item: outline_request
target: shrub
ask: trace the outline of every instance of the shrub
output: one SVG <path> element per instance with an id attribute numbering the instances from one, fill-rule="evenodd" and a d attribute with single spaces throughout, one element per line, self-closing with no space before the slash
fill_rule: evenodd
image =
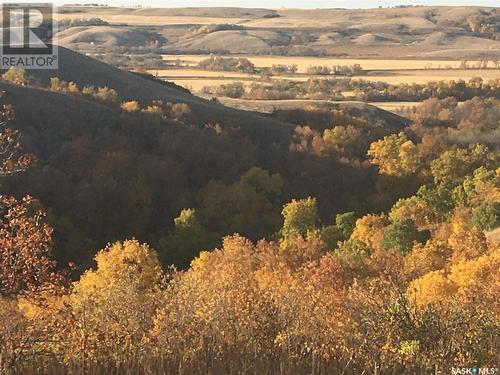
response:
<path id="1" fill-rule="evenodd" d="M 106 102 L 116 102 L 118 98 L 118 93 L 113 89 L 111 89 L 107 87 L 99 87 L 96 91 L 93 96 L 97 99 Z"/>
<path id="2" fill-rule="evenodd" d="M 7 82 L 10 83 L 21 86 L 26 86 L 28 83 L 28 78 L 26 74 L 26 71 L 22 68 L 17 68 L 11 67 L 2 75 L 2 79 Z"/>
<path id="3" fill-rule="evenodd" d="M 121 109 L 127 112 L 136 112 L 140 111 L 140 106 L 138 102 L 136 101 L 129 101 L 125 102 L 122 102 L 121 106 Z"/>
<path id="4" fill-rule="evenodd" d="M 242 83 L 240 82 L 233 82 L 235 83 L 224 84 L 217 87 L 216 92 L 215 92 L 217 96 L 221 96 L 233 98 L 239 98 L 245 94 L 245 89 Z"/>
<path id="5" fill-rule="evenodd" d="M 275 74 L 292 74 L 296 73 L 298 68 L 296 64 L 289 65 L 279 64 L 273 64 L 271 68 L 271 72 Z"/>
<path id="6" fill-rule="evenodd" d="M 306 69 L 306 73 L 310 75 L 328 75 L 332 74 L 332 72 L 330 68 L 326 66 L 311 66 Z"/>
<path id="7" fill-rule="evenodd" d="M 50 90 L 56 92 L 68 93 L 73 94 L 80 94 L 80 92 L 77 86 L 74 82 L 68 82 L 60 80 L 58 77 L 53 77 L 51 78 L 50 79 Z"/>
<path id="8" fill-rule="evenodd" d="M 176 103 L 171 106 L 170 113 L 170 117 L 174 119 L 179 121 L 186 120 L 189 115 L 190 115 L 191 111 L 188 105 L 184 103 Z"/>

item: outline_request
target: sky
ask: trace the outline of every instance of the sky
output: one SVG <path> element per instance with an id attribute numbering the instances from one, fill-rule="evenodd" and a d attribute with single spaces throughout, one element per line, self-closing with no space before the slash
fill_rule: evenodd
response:
<path id="1" fill-rule="evenodd" d="M 68 0 L 64 1 L 52 0 L 57 4 L 61 4 L 70 2 L 77 3 L 101 3 L 116 6 L 130 6 L 139 5 L 155 7 L 182 7 L 217 6 L 249 7 L 254 8 L 258 7 L 267 8 L 339 8 L 375 8 L 381 5 L 385 7 L 404 4 L 423 5 L 446 5 L 450 6 L 465 5 L 499 6 L 499 0 L 429 0 L 414 1 L 398 0 L 304 0 L 167 0 L 81 0 Z M 12 3 L 12 0 L 7 1 Z"/>

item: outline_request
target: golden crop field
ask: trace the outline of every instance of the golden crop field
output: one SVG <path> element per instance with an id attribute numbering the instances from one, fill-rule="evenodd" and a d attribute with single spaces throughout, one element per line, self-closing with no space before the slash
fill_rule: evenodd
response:
<path id="1" fill-rule="evenodd" d="M 500 79 L 500 70 L 480 70 L 473 69 L 469 70 L 455 70 L 439 72 L 433 71 L 414 71 L 407 73 L 392 72 L 392 74 L 352 76 L 353 79 L 363 79 L 375 82 L 380 81 L 393 84 L 406 83 L 418 83 L 420 84 L 438 80 L 457 80 L 461 79 L 467 81 L 475 77 L 479 77 L 485 80 L 496 79 Z M 231 72 L 221 72 L 186 69 L 164 69 L 162 70 L 149 70 L 148 72 L 154 75 L 167 80 L 176 82 L 186 80 L 194 80 L 205 81 L 209 83 L 217 80 L 236 81 L 240 80 L 245 81 L 255 79 L 259 79 L 259 76 L 250 74 Z M 272 79 L 287 79 L 297 81 L 305 81 L 311 77 L 327 79 L 333 76 L 288 76 L 273 76 Z"/>
<path id="2" fill-rule="evenodd" d="M 181 78 L 177 79 L 166 79 L 189 90 L 194 93 L 199 93 L 204 87 L 209 86 L 218 86 L 235 82 L 241 82 L 245 86 L 249 86 L 252 82 L 251 80 L 247 81 L 243 81 L 231 79 L 218 78 L 210 79 L 204 78 L 206 79 L 200 78 Z"/>
<path id="3" fill-rule="evenodd" d="M 485 80 L 500 79 L 500 70 L 486 69 L 472 69 L 462 70 L 458 69 L 442 70 L 427 70 L 412 70 L 408 71 L 402 70 L 383 70 L 380 75 L 375 75 L 353 76 L 354 79 L 358 78 L 375 82 L 380 81 L 386 82 L 391 84 L 410 83 L 424 84 L 430 81 L 445 80 L 457 80 L 462 79 L 467 81 L 475 77 L 479 77 Z M 191 68 L 175 68 L 171 69 L 148 70 L 150 73 L 164 80 L 168 80 L 197 92 L 205 86 L 212 86 L 240 81 L 244 84 L 248 84 L 252 81 L 261 78 L 257 75 L 237 72 L 213 71 L 209 71 Z M 305 81 L 313 76 L 305 75 L 279 75 L 271 77 L 274 79 L 287 79 L 297 81 Z M 313 77 L 327 79 L 333 77 L 331 76 L 315 76 Z"/>
<path id="4" fill-rule="evenodd" d="M 156 76 L 163 77 L 173 77 L 177 78 L 192 77 L 220 78 L 258 78 L 258 75 L 254 75 L 243 73 L 238 72 L 216 71 L 210 71 L 199 69 L 179 69 L 175 69 L 161 69 L 149 70 L 149 74 L 150 73 Z"/>
<path id="5" fill-rule="evenodd" d="M 461 65 L 461 60 L 405 60 L 383 59 L 344 59 L 325 57 L 267 56 L 257 56 L 243 55 L 237 57 L 243 57 L 249 59 L 256 67 L 270 67 L 275 64 L 282 64 L 287 65 L 296 64 L 298 69 L 297 73 L 305 73 L 308 67 L 313 66 L 351 65 L 358 64 L 363 68 L 369 70 L 404 70 L 421 69 L 425 70 L 430 69 L 440 69 L 444 70 L 451 69 L 458 69 Z M 164 60 L 180 60 L 192 68 L 199 62 L 207 58 L 207 55 L 162 55 Z M 479 62 L 471 61 L 467 63 L 473 67 Z M 492 67 L 491 61 L 488 66 Z"/>
<path id="6" fill-rule="evenodd" d="M 99 18 L 111 23 L 123 24 L 139 26 L 153 26 L 176 25 L 187 25 L 203 23 L 213 24 L 230 23 L 238 23 L 242 21 L 241 19 L 237 18 L 213 17 L 208 17 L 178 16 L 158 16 L 150 15 L 146 16 L 142 15 L 134 15 L 112 14 L 105 11 L 94 10 L 91 16 Z M 66 13 L 62 14 L 56 14 L 56 19 L 78 19 L 82 17 L 82 13 Z"/>

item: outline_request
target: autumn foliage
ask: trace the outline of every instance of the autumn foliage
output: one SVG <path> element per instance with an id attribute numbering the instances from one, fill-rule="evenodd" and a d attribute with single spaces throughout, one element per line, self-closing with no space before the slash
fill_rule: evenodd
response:
<path id="1" fill-rule="evenodd" d="M 498 230 L 500 211 L 500 156 L 494 145 L 456 142 L 473 133 L 471 118 L 481 117 L 489 102 L 467 103 L 447 118 L 442 112 L 451 102 L 424 103 L 438 113 L 415 109 L 410 127 L 389 134 L 360 120 L 320 130 L 297 126 L 287 145 L 288 168 L 298 170 L 285 176 L 257 166 L 235 169 L 223 178 L 201 182 L 193 200 L 179 200 L 171 211 L 180 207 L 171 227 L 154 234 L 152 246 L 139 239 L 117 240 L 121 232 L 105 233 L 111 242 L 95 253 L 93 266 L 85 270 L 65 265 L 54 251 L 54 234 L 68 234 L 66 254 L 70 254 L 79 229 L 45 209 L 42 202 L 29 196 L 0 195 L 0 374 L 353 374 L 426 374 L 446 371 L 452 366 L 494 367 L 498 362 L 500 248 L 492 233 Z M 175 164 L 151 157 L 132 181 L 121 176 L 122 185 L 112 184 L 106 199 L 96 194 L 95 216 L 87 206 L 84 216 L 106 225 L 117 218 L 100 216 L 99 205 L 114 204 L 115 187 L 127 186 L 135 208 L 119 219 L 136 225 L 163 216 L 154 210 L 164 196 L 151 193 L 142 173 L 157 174 Z M 21 132 L 6 127 L 14 112 L 6 105 L 0 140 L 0 182 L 26 171 L 36 160 L 21 150 Z M 335 195 L 322 178 L 331 167 L 359 169 L 370 183 L 367 200 L 357 202 L 352 194 Z M 122 102 L 120 116 L 143 116 L 186 126 L 192 114 L 188 106 L 157 101 L 142 109 L 137 101 Z M 130 155 L 117 151 L 99 155 L 97 179 L 113 174 L 113 163 L 132 164 Z M 70 95 L 88 95 L 102 102 L 116 103 L 116 95 L 107 88 L 88 88 Z M 224 139 L 232 131 L 217 125 L 189 129 Z M 315 197 L 305 188 L 289 199 L 291 180 L 300 181 L 324 198 Z M 52 79 L 53 91 L 74 91 L 74 85 Z M 210 166 L 190 164 L 201 175 Z M 164 191 L 178 188 L 157 180 Z M 89 144 L 80 139 L 82 155 Z M 357 144 L 366 134 L 372 141 Z M 445 128 L 442 121 L 458 122 Z M 240 147 L 252 147 L 243 140 Z"/>

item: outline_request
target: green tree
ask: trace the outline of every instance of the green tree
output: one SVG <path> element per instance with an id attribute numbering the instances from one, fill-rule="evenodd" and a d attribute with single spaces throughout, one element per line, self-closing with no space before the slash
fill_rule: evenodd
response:
<path id="1" fill-rule="evenodd" d="M 386 250 L 395 250 L 402 254 L 407 254 L 412 248 L 416 242 L 425 242 L 428 238 L 428 232 L 426 231 L 419 232 L 413 220 L 409 219 L 401 219 L 395 221 L 386 228 L 384 232 L 384 237 L 382 243 L 382 248 Z"/>
<path id="2" fill-rule="evenodd" d="M 227 186 L 219 181 L 210 181 L 198 194 L 199 205 L 198 216 L 204 227 L 211 232 L 217 232 L 221 235 L 239 233 L 256 240 L 260 239 L 268 234 L 278 230 L 280 223 L 279 209 L 276 207 L 283 188 L 283 178 L 278 174 L 272 174 L 265 170 L 257 167 L 252 167 L 241 176 L 239 180 Z"/>
<path id="3" fill-rule="evenodd" d="M 351 211 L 352 212 L 348 212 L 341 214 L 337 214 L 336 217 L 335 223 L 338 228 L 341 232 L 345 239 L 349 238 L 351 235 L 355 227 L 356 223 L 356 218 L 355 213 Z"/>
<path id="4" fill-rule="evenodd" d="M 345 240 L 346 238 L 343 233 L 339 228 L 338 226 L 334 225 L 330 225 L 322 228 L 321 228 L 320 232 L 320 236 L 321 240 L 325 242 L 329 249 L 335 249 L 339 241 Z"/>
<path id="5" fill-rule="evenodd" d="M 232 98 L 239 98 L 245 94 L 245 88 L 241 82 L 233 82 L 235 83 L 230 83 L 221 85 L 217 88 L 215 94 L 218 96 L 224 96 Z"/>
<path id="6" fill-rule="evenodd" d="M 420 187 L 416 195 L 420 198 L 435 212 L 437 216 L 440 221 L 444 220 L 449 217 L 454 207 L 454 202 L 452 192 L 445 184 L 439 184 L 434 186 L 429 186 L 425 185 Z"/>
<path id="7" fill-rule="evenodd" d="M 161 237 L 158 243 L 158 248 L 160 259 L 165 266 L 174 265 L 183 269 L 187 268 L 192 260 L 198 255 L 201 250 L 212 248 L 215 244 L 215 236 L 211 236 L 203 227 L 197 218 L 195 209 L 183 209 L 177 218 L 174 219 L 175 228 L 165 236 Z"/>
<path id="8" fill-rule="evenodd" d="M 457 148 L 446 151 L 437 158 L 431 162 L 431 170 L 435 183 L 438 184 L 443 183 L 449 185 L 457 185 L 463 180 L 466 175 L 471 173 L 477 168 L 487 163 L 491 157 L 488 148 L 479 144 L 474 145 L 470 145 L 468 149 L 463 149 Z"/>
<path id="9" fill-rule="evenodd" d="M 307 197 L 309 198 L 297 200 L 293 199 L 292 202 L 285 204 L 282 211 L 282 215 L 284 220 L 282 229 L 281 230 L 281 236 L 285 239 L 287 238 L 300 236 L 305 237 L 308 232 L 316 229 L 318 221 L 318 211 L 316 198 Z"/>
<path id="10" fill-rule="evenodd" d="M 340 244 L 338 248 L 335 252 L 338 256 L 345 260 L 349 262 L 358 263 L 362 263 L 364 259 L 370 256 L 372 252 L 369 246 L 365 243 L 359 240 L 355 239 L 349 239 Z"/>
<path id="11" fill-rule="evenodd" d="M 394 222 L 394 221 L 407 218 L 413 220 L 417 226 L 417 227 L 422 228 L 428 227 L 437 222 L 436 214 L 430 205 L 420 197 L 416 196 L 412 196 L 404 199 L 399 199 L 393 206 L 389 214 L 389 219 Z"/>
<path id="12" fill-rule="evenodd" d="M 474 208 L 472 211 L 471 224 L 481 231 L 490 230 L 500 226 L 500 203 L 495 202 L 491 203 L 487 202 L 482 202 L 479 206 Z"/>

